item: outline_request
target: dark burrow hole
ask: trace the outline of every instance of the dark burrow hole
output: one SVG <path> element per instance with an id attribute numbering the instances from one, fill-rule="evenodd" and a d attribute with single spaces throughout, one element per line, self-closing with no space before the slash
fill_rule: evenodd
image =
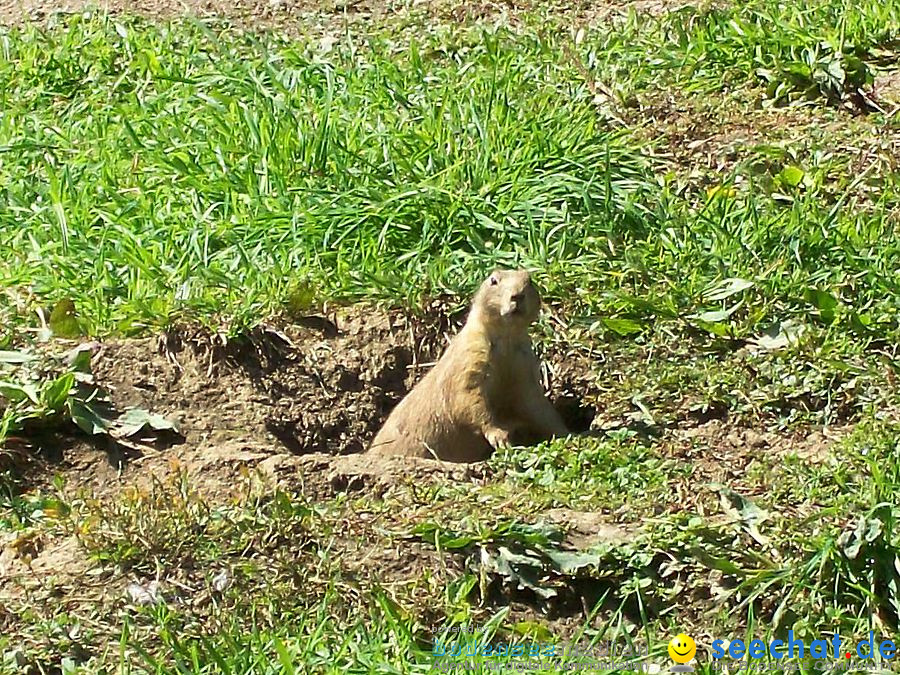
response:
<path id="1" fill-rule="evenodd" d="M 540 598 L 532 590 L 517 588 L 508 583 L 502 583 L 495 578 L 488 584 L 485 596 L 480 600 L 489 606 L 496 607 L 509 606 L 530 607 L 537 610 L 551 621 L 555 621 L 565 618 L 576 618 L 579 622 L 594 612 L 599 604 L 605 613 L 620 612 L 629 619 L 637 623 L 645 619 L 655 617 L 662 608 L 655 602 L 651 600 L 643 606 L 636 600 L 632 598 L 623 603 L 616 593 L 619 584 L 609 580 L 581 577 L 568 579 L 566 584 L 555 586 L 556 596 L 548 599 Z M 473 595 L 478 598 L 478 592 L 474 590 Z"/>
<path id="2" fill-rule="evenodd" d="M 336 432 L 351 432 L 347 424 L 338 424 L 338 429 L 329 429 L 327 425 L 316 425 L 314 415 L 312 425 L 302 423 L 300 419 L 270 419 L 266 421 L 266 429 L 292 454 L 302 455 L 314 452 L 324 452 L 334 454 L 349 454 L 364 451 L 370 441 L 393 407 L 402 399 L 405 392 L 396 384 L 393 390 L 383 390 L 375 399 L 382 415 L 374 415 L 365 423 L 368 428 L 363 434 L 352 437 L 339 452 L 333 452 L 331 435 Z M 578 396 L 565 396 L 555 400 L 554 405 L 570 432 L 574 434 L 583 434 L 589 432 L 597 411 L 594 407 L 586 404 Z M 521 437 L 516 440 L 516 444 L 531 445 L 538 443 L 540 438 Z"/>
<path id="3" fill-rule="evenodd" d="M 558 398 L 553 405 L 560 414 L 569 430 L 573 433 L 580 434 L 589 431 L 592 423 L 598 411 L 592 406 L 585 404 L 581 398 L 573 396 L 565 396 Z"/>
<path id="4" fill-rule="evenodd" d="M 331 358 L 317 364 L 299 359 L 277 362 L 269 369 L 254 369 L 251 377 L 269 400 L 292 401 L 290 406 L 280 406 L 265 421 L 266 430 L 289 452 L 299 455 L 321 452 L 337 455 L 364 451 L 389 414 L 427 370 L 427 366 L 440 351 L 437 345 L 421 343 L 414 347 L 404 344 L 380 344 L 380 339 L 361 345 L 351 343 L 343 359 Z M 563 395 L 551 400 L 572 434 L 589 432 L 598 409 L 585 403 L 584 392 L 568 383 Z M 520 439 L 522 445 L 531 445 L 542 439 Z M 412 371 L 413 364 L 420 364 Z"/>

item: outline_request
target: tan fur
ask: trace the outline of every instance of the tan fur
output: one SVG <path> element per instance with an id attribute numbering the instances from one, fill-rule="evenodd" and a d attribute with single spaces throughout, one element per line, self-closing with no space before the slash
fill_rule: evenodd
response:
<path id="1" fill-rule="evenodd" d="M 546 398 L 540 383 L 539 362 L 533 350 L 528 328 L 538 317 L 541 300 L 526 271 L 495 270 L 482 284 L 475 296 L 465 325 L 452 340 L 440 360 L 393 410 L 370 446 L 370 452 L 434 458 L 458 462 L 483 461 L 498 447 L 566 435 L 568 431 L 562 419 Z"/>

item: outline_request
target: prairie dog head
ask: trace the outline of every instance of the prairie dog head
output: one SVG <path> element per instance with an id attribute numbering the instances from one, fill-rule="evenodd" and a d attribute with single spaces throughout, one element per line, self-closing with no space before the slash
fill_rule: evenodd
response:
<path id="1" fill-rule="evenodd" d="M 473 301 L 471 313 L 479 315 L 480 320 L 499 326 L 504 325 L 526 327 L 537 319 L 540 310 L 541 298 L 532 283 L 528 272 L 524 270 L 503 270 L 497 269 L 482 283 Z"/>

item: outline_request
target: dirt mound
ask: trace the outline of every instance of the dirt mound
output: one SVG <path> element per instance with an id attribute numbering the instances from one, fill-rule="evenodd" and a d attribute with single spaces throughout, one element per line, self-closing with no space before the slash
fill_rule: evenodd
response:
<path id="1" fill-rule="evenodd" d="M 328 499 L 339 493 L 363 493 L 375 499 L 381 499 L 395 485 L 412 483 L 421 484 L 440 481 L 467 482 L 483 482 L 490 477 L 489 469 L 483 464 L 451 464 L 428 459 L 375 455 L 367 453 L 340 457 L 334 457 L 317 453 L 302 457 L 283 454 L 272 455 L 261 462 L 257 466 L 262 478 L 276 484 L 280 489 L 295 490 L 313 499 Z"/>
<path id="2" fill-rule="evenodd" d="M 464 317 L 436 307 L 425 319 L 358 306 L 326 316 L 308 317 L 287 325 L 262 327 L 233 341 L 194 326 L 173 329 L 157 337 L 103 341 L 93 359 L 94 374 L 116 408 L 140 407 L 177 421 L 181 436 L 155 446 L 114 441 L 106 436 L 92 443 L 83 436 L 64 436 L 34 441 L 44 461 L 36 461 L 30 452 L 21 473 L 29 483 L 45 484 L 55 472 L 63 472 L 70 488 L 83 488 L 98 496 L 184 468 L 215 491 L 227 490 L 232 477 L 278 455 L 300 456 L 318 453 L 334 456 L 358 454 L 365 449 L 391 409 L 434 362 Z M 593 416 L 593 408 L 582 404 L 593 380 L 588 359 L 548 355 L 551 396 L 573 429 L 585 431 Z"/>
<path id="3" fill-rule="evenodd" d="M 631 8 L 638 12 L 656 15 L 684 6 L 682 0 L 585 0 L 574 3 L 560 3 L 543 0 L 416 0 L 412 2 L 393 2 L 389 0 L 237 0 L 231 3 L 220 0 L 0 0 L 0 24 L 12 25 L 26 21 L 40 21 L 56 12 L 80 12 L 96 10 L 113 15 L 138 15 L 154 20 L 165 20 L 186 17 L 226 20 L 241 28 L 257 30 L 275 30 L 291 35 L 325 35 L 325 46 L 349 26 L 382 26 L 418 15 L 431 21 L 458 22 L 505 19 L 514 23 L 524 14 L 536 12 L 568 16 L 571 23 L 593 25 L 601 23 L 611 15 L 624 14 Z"/>
<path id="4" fill-rule="evenodd" d="M 421 317 L 357 306 L 276 326 L 271 324 L 233 340 L 197 327 L 182 327 L 152 338 L 112 340 L 102 343 L 93 360 L 94 374 L 118 410 L 136 406 L 178 421 L 181 435 L 173 444 L 130 444 L 105 437 L 91 443 L 84 435 L 31 440 L 43 453 L 21 452 L 25 466 L 18 471 L 24 483 L 47 484 L 55 473 L 64 473 L 69 489 L 83 488 L 96 497 L 112 493 L 131 483 L 143 484 L 185 468 L 201 489 L 224 494 L 233 489 L 235 477 L 258 468 L 271 472 L 283 458 L 311 455 L 350 456 L 363 452 L 390 411 L 431 366 L 465 318 L 438 302 Z M 631 427 L 646 432 L 632 417 L 628 391 L 620 383 L 622 373 L 636 366 L 632 361 L 617 359 L 613 350 L 602 357 L 552 337 L 547 325 L 535 328 L 537 348 L 544 360 L 544 386 L 572 432 Z M 760 452 L 823 454 L 832 443 L 807 431 L 775 432 L 759 421 L 750 428 L 723 410 L 720 420 L 696 420 L 684 411 L 673 411 L 653 434 L 664 436 L 663 454 L 710 466 L 710 478 L 724 479 L 719 458 L 732 457 L 727 466 L 742 467 Z M 372 475 L 381 474 L 387 481 L 415 476 L 418 469 L 408 462 L 374 464 L 370 457 L 341 463 L 326 472 L 314 461 L 300 467 L 311 482 L 304 490 L 323 495 L 354 491 L 356 485 L 373 487 Z"/>
<path id="5" fill-rule="evenodd" d="M 440 326 L 411 321 L 399 315 L 354 313 L 328 318 L 318 317 L 281 330 L 262 329 L 234 343 L 199 331 L 173 331 L 159 338 L 108 342 L 96 359 L 95 373 L 118 405 L 143 407 L 178 418 L 187 443 L 215 445 L 227 441 L 267 439 L 275 450 L 281 449 L 297 455 L 318 452 L 345 454 L 362 451 L 388 410 L 400 399 L 425 364 L 441 346 Z"/>

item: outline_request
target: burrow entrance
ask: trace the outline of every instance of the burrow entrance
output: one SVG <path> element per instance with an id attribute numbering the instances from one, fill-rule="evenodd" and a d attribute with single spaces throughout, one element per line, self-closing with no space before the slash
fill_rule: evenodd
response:
<path id="1" fill-rule="evenodd" d="M 389 313 L 355 308 L 330 317 L 314 317 L 276 329 L 263 327 L 232 343 L 199 330 L 174 330 L 160 337 L 106 342 L 95 359 L 95 373 L 117 407 L 138 406 L 177 418 L 187 443 L 213 445 L 220 441 L 251 440 L 258 446 L 266 440 L 274 452 L 348 454 L 363 451 L 390 411 L 442 353 L 448 338 L 458 330 L 460 319 L 437 313 L 437 318 L 418 319 L 399 312 Z M 587 431 L 596 412 L 585 400 L 589 363 L 574 367 L 568 358 L 565 368 L 552 367 L 553 354 L 546 356 L 556 377 L 551 378 L 551 398 L 573 433 Z"/>

